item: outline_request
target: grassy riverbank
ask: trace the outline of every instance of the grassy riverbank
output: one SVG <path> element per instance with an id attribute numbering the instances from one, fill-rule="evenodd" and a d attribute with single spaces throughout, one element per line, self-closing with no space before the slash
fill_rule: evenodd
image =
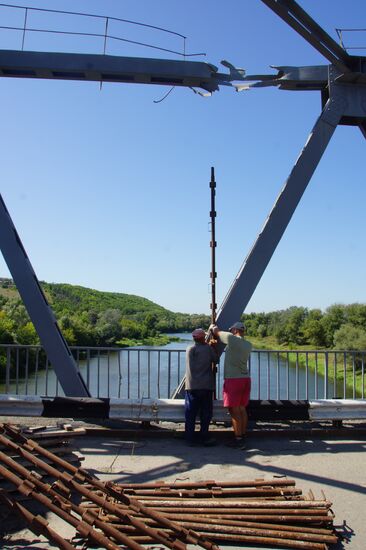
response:
<path id="1" fill-rule="evenodd" d="M 352 390 L 355 386 L 356 393 L 356 397 L 362 397 L 363 390 L 362 385 L 362 373 L 361 360 L 355 357 L 355 361 L 352 361 L 351 356 L 347 356 L 347 360 L 344 364 L 344 352 L 337 352 L 331 349 L 318 349 L 318 354 L 314 352 L 314 347 L 307 345 L 299 346 L 279 344 L 274 337 L 266 337 L 262 338 L 254 337 L 247 337 L 255 350 L 275 350 L 280 352 L 280 357 L 287 360 L 287 355 L 289 352 L 289 360 L 291 365 L 295 368 L 296 363 L 303 368 L 307 366 L 309 370 L 323 377 L 328 373 L 328 380 L 333 381 L 336 377 L 336 393 L 335 397 L 343 397 L 344 387 L 344 372 L 347 397 L 352 397 Z M 326 360 L 326 354 L 321 352 L 328 352 Z"/>
<path id="2" fill-rule="evenodd" d="M 149 346 L 164 346 L 172 342 L 177 342 L 181 339 L 177 337 L 168 336 L 165 334 L 161 334 L 154 337 L 150 337 L 139 339 L 132 339 L 126 338 L 119 340 L 116 344 L 117 346 L 124 347 Z"/>

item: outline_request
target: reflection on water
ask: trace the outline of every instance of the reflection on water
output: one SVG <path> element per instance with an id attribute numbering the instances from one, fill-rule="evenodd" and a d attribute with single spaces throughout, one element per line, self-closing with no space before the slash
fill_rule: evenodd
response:
<path id="1" fill-rule="evenodd" d="M 128 348 L 117 351 L 90 352 L 88 358 L 79 351 L 76 355 L 78 366 L 93 396 L 97 397 L 130 398 L 167 398 L 171 397 L 182 378 L 185 370 L 185 350 L 192 341 L 190 334 L 179 334 L 181 341 L 154 348 L 142 346 L 137 348 Z M 284 354 L 254 351 L 251 355 L 250 364 L 252 383 L 252 399 L 313 399 L 336 396 L 343 391 L 340 382 L 335 389 L 333 375 L 326 385 L 323 377 L 299 364 L 299 355 L 294 354 L 289 358 Z M 49 364 L 43 363 L 36 369 L 28 364 L 28 376 L 17 381 L 11 381 L 10 393 L 37 395 L 64 395 Z M 223 356 L 218 369 L 217 384 L 217 396 L 221 398 L 223 363 Z M 4 384 L 0 391 L 5 392 Z"/>

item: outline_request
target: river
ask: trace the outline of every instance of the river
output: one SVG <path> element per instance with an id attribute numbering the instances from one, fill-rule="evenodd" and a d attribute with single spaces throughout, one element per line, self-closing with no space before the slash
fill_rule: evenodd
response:
<path id="1" fill-rule="evenodd" d="M 79 352 L 76 357 L 79 368 L 93 396 L 97 397 L 130 398 L 170 398 L 184 375 L 185 363 L 185 350 L 192 341 L 190 334 L 183 333 L 174 335 L 180 338 L 180 342 L 172 342 L 164 346 L 127 348 L 117 351 L 93 353 L 87 358 Z M 300 364 L 293 352 L 288 356 L 284 353 L 272 353 L 254 350 L 251 355 L 250 366 L 252 381 L 252 399 L 313 399 L 336 396 L 333 379 L 326 385 L 323 377 Z M 33 367 L 29 363 L 27 379 L 12 380 L 9 393 L 45 395 L 64 395 L 49 364 L 47 368 Z M 221 398 L 223 359 L 219 366 L 217 380 L 218 389 L 217 394 Z"/>

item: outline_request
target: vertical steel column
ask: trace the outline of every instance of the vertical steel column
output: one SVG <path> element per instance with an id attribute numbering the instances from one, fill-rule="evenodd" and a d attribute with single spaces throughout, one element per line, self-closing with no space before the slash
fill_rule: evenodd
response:
<path id="1" fill-rule="evenodd" d="M 211 178 L 210 182 L 211 196 L 211 208 L 210 212 L 211 226 L 211 239 L 210 243 L 211 249 L 211 271 L 210 275 L 211 281 L 211 302 L 210 306 L 211 310 L 211 323 L 215 323 L 216 319 L 216 311 L 217 307 L 216 300 L 216 280 L 217 276 L 216 269 L 216 248 L 217 244 L 215 234 L 215 220 L 216 216 L 215 203 L 216 186 L 215 177 L 214 167 L 211 167 Z"/>
<path id="2" fill-rule="evenodd" d="M 240 318 L 269 262 L 319 162 L 345 110 L 345 101 L 342 96 L 335 91 L 334 95 L 327 102 L 294 166 L 290 175 L 274 205 L 258 237 L 227 294 L 217 315 L 217 325 L 224 330 L 228 329 L 231 323 Z"/>
<path id="3" fill-rule="evenodd" d="M 2 197 L 0 196 L 0 247 L 11 274 L 30 317 L 40 338 L 42 344 L 53 367 L 66 396 L 75 397 L 91 397 L 88 389 L 77 368 L 70 350 L 59 328 L 56 320 L 44 294 L 14 225 Z"/>
<path id="4" fill-rule="evenodd" d="M 210 243 L 211 251 L 211 271 L 210 275 L 211 283 L 211 302 L 210 306 L 211 310 L 211 322 L 213 325 L 216 321 L 216 313 L 217 309 L 216 298 L 216 280 L 217 276 L 216 269 L 216 248 L 217 244 L 216 239 L 216 231 L 215 224 L 216 216 L 215 201 L 216 189 L 215 172 L 214 167 L 211 167 L 211 177 L 210 181 L 211 201 L 210 217 L 211 221 L 211 239 Z M 214 374 L 214 387 L 213 398 L 217 400 L 217 368 L 216 364 L 212 363 L 212 370 Z"/>

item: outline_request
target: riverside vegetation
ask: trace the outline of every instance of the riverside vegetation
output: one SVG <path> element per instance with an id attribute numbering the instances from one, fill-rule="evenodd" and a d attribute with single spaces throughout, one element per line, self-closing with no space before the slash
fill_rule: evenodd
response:
<path id="1" fill-rule="evenodd" d="M 345 384 L 352 395 L 354 386 L 356 396 L 361 397 L 364 393 L 364 373 L 366 354 L 366 304 L 355 303 L 350 305 L 336 304 L 329 307 L 323 312 L 319 309 L 310 309 L 302 307 L 291 307 L 285 310 L 266 313 L 252 313 L 243 316 L 247 329 L 249 339 L 257 349 L 298 350 L 302 352 L 294 354 L 299 365 L 306 366 L 311 370 L 316 371 L 323 376 L 326 368 L 323 362 L 319 363 L 317 354 L 310 352 L 316 350 L 329 350 L 328 365 L 333 372 L 337 364 L 337 383 L 341 386 Z M 354 351 L 352 355 L 348 354 L 345 366 L 344 363 L 345 357 L 342 351 Z"/>
<path id="2" fill-rule="evenodd" d="M 65 338 L 70 346 L 104 346 L 163 345 L 174 339 L 166 334 L 189 332 L 200 326 L 207 327 L 210 322 L 210 316 L 203 314 L 188 314 L 172 312 L 145 298 L 128 294 L 98 291 L 79 286 L 41 282 L 42 288 L 52 308 Z M 283 310 L 266 313 L 256 313 L 244 314 L 241 319 L 246 323 L 248 337 L 257 349 L 293 349 L 306 351 L 313 350 L 348 350 L 361 351 L 366 350 L 366 304 L 355 303 L 349 305 L 333 304 L 324 311 L 302 307 L 291 307 Z M 38 345 L 40 341 L 12 279 L 0 278 L 0 344 Z M 359 372 L 364 367 L 361 353 L 356 361 L 356 368 Z M 310 357 L 310 368 L 315 367 Z"/>
<path id="3" fill-rule="evenodd" d="M 156 343 L 160 344 L 159 338 L 170 333 L 189 332 L 200 326 L 204 328 L 210 324 L 210 316 L 203 314 L 189 314 L 172 312 L 149 300 L 138 296 L 120 293 L 104 292 L 68 284 L 59 284 L 42 282 L 41 286 L 69 345 L 94 346 L 130 345 L 131 342 L 149 344 L 148 340 L 158 339 Z M 251 313 L 241 316 L 247 327 L 247 334 L 257 348 L 361 350 L 366 350 L 366 304 L 355 303 L 349 305 L 333 304 L 324 311 L 294 306 L 283 310 L 266 313 Z M 38 336 L 36 332 L 15 286 L 11 279 L 0 278 L 0 343 L 39 344 Z"/>
<path id="4" fill-rule="evenodd" d="M 133 295 L 93 290 L 79 286 L 41 282 L 42 289 L 55 315 L 64 336 L 70 346 L 127 346 L 143 344 L 148 345 L 165 345 L 174 338 L 166 336 L 169 333 L 189 332 L 198 326 L 208 326 L 210 322 L 209 315 L 174 313 L 145 298 Z M 14 284 L 11 279 L 0 278 L 0 343 L 30 345 L 39 345 L 38 336 Z"/>

